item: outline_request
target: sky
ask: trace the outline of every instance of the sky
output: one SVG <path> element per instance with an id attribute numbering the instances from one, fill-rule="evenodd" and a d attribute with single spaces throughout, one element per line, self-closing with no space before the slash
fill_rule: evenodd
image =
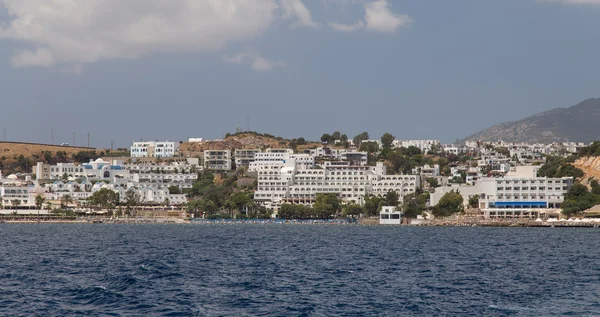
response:
<path id="1" fill-rule="evenodd" d="M 7 141 L 51 143 L 53 130 L 55 143 L 73 143 L 86 146 L 89 132 L 91 147 L 127 147 L 135 140 L 185 140 L 189 137 L 215 139 L 238 128 L 251 130 L 291 138 L 319 139 L 321 134 L 341 131 L 350 137 L 367 130 L 373 139 L 388 131 L 398 139 L 438 139 L 449 143 L 501 122 L 516 120 L 541 111 L 570 106 L 588 98 L 600 97 L 600 0 L 169 0 L 99 0 L 77 1 L 55 0 L 0 0 L 0 129 L 5 129 Z"/>

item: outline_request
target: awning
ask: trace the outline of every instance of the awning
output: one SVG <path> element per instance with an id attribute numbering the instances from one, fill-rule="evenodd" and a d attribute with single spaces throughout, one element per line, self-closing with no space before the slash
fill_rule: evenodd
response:
<path id="1" fill-rule="evenodd" d="M 508 202 L 496 202 L 492 204 L 491 205 L 491 206 L 496 207 L 514 207 L 518 206 L 523 207 L 544 207 L 548 206 L 546 202 L 533 202 L 515 201 L 512 201 Z"/>

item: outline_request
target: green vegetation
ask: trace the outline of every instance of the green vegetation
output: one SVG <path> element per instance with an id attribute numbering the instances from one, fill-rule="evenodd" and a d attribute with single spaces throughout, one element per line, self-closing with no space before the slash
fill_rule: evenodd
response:
<path id="1" fill-rule="evenodd" d="M 360 147 L 363 141 L 369 140 L 369 136 L 368 132 L 365 131 L 357 135 L 353 138 L 353 142 L 355 146 Z"/>
<path id="2" fill-rule="evenodd" d="M 578 157 L 599 156 L 600 156 L 600 141 L 595 141 L 590 145 L 580 150 L 577 154 Z"/>
<path id="3" fill-rule="evenodd" d="M 176 194 L 180 194 L 182 193 L 181 189 L 177 186 L 170 186 L 169 188 L 168 186 L 169 193 L 172 195 Z"/>
<path id="4" fill-rule="evenodd" d="M 437 179 L 432 177 L 430 177 L 426 179 L 426 181 L 429 185 L 430 187 L 435 188 L 439 187 L 439 183 Z"/>
<path id="5" fill-rule="evenodd" d="M 598 181 L 594 179 L 593 178 L 590 182 L 591 190 L 592 193 L 596 195 L 600 195 L 600 185 Z"/>
<path id="6" fill-rule="evenodd" d="M 346 149 L 349 145 L 348 138 L 349 137 L 345 134 L 340 133 L 342 132 L 336 131 L 331 134 L 331 135 L 326 133 L 321 136 L 321 142 L 327 144 L 334 144 L 336 140 L 337 141 L 340 141 L 342 146 L 346 147 Z"/>
<path id="7" fill-rule="evenodd" d="M 470 198 L 469 199 L 468 203 L 470 208 L 478 208 L 479 206 L 479 195 L 475 195 Z"/>
<path id="8" fill-rule="evenodd" d="M 583 171 L 571 165 L 573 158 L 565 158 L 554 156 L 548 156 L 545 164 L 540 168 L 538 172 L 538 176 L 543 177 L 552 177 L 550 178 L 559 177 L 569 177 L 580 178 L 584 176 Z"/>
<path id="9" fill-rule="evenodd" d="M 423 212 L 427 210 L 427 204 L 430 197 L 429 192 L 425 192 L 421 193 L 414 193 L 407 195 L 403 196 L 403 203 L 402 208 L 405 217 L 410 218 L 414 218 L 419 215 L 423 214 Z"/>
<path id="10" fill-rule="evenodd" d="M 279 211 L 279 218 L 286 219 L 330 219 L 342 215 L 342 209 L 341 204 L 338 198 L 335 194 L 317 194 L 316 200 L 312 207 L 302 205 L 290 204 L 283 204 Z M 362 210 L 360 206 L 347 208 L 346 213 L 353 214 Z"/>
<path id="11" fill-rule="evenodd" d="M 262 206 L 260 206 L 253 201 L 253 192 L 249 189 L 237 189 L 237 180 L 243 171 L 238 171 L 233 174 L 228 174 L 216 175 L 209 172 L 200 173 L 198 180 L 193 186 L 191 190 L 184 190 L 190 200 L 187 207 L 188 211 L 196 217 L 206 216 L 212 218 L 216 217 L 221 219 L 223 214 L 227 214 L 231 218 L 236 216 L 255 218 L 270 218 L 271 212 Z"/>
<path id="12" fill-rule="evenodd" d="M 580 214 L 584 211 L 596 205 L 600 204 L 600 194 L 595 193 L 588 191 L 588 189 L 585 185 L 577 183 L 572 186 L 569 190 L 565 196 L 565 199 L 562 205 L 563 210 L 562 211 L 563 215 L 569 217 Z M 598 188 L 597 181 L 592 187 L 593 189 Z M 598 189 L 596 189 L 597 193 Z"/>
<path id="13" fill-rule="evenodd" d="M 437 217 L 446 217 L 452 215 L 456 213 L 464 213 L 463 199 L 461 195 L 456 192 L 452 191 L 447 193 L 442 197 L 438 203 L 433 209 L 433 215 Z"/>

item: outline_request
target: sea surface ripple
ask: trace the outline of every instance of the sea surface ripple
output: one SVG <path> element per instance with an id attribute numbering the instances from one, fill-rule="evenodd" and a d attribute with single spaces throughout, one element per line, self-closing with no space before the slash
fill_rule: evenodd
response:
<path id="1" fill-rule="evenodd" d="M 596 229 L 404 227 L 312 225 L 146 225 L 2 224 L 0 230 L 0 316 L 563 316 L 600 316 L 600 230 Z"/>

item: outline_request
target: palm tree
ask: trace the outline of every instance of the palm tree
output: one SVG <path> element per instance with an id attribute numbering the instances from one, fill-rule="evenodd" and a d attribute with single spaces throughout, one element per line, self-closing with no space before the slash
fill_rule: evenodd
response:
<path id="1" fill-rule="evenodd" d="M 17 199 L 13 200 L 11 202 L 15 209 L 16 210 L 18 206 L 22 205 L 21 204 L 21 200 Z"/>
<path id="2" fill-rule="evenodd" d="M 38 211 L 38 219 L 39 217 L 40 209 L 41 209 L 43 204 L 45 200 L 42 196 L 38 194 L 35 199 L 35 201 L 36 207 Z"/>
<path id="3" fill-rule="evenodd" d="M 68 195 L 63 195 L 61 198 L 61 208 L 63 209 L 67 207 L 69 206 L 67 205 L 73 203 L 73 200 L 71 196 L 71 195 L 66 194 Z"/>

